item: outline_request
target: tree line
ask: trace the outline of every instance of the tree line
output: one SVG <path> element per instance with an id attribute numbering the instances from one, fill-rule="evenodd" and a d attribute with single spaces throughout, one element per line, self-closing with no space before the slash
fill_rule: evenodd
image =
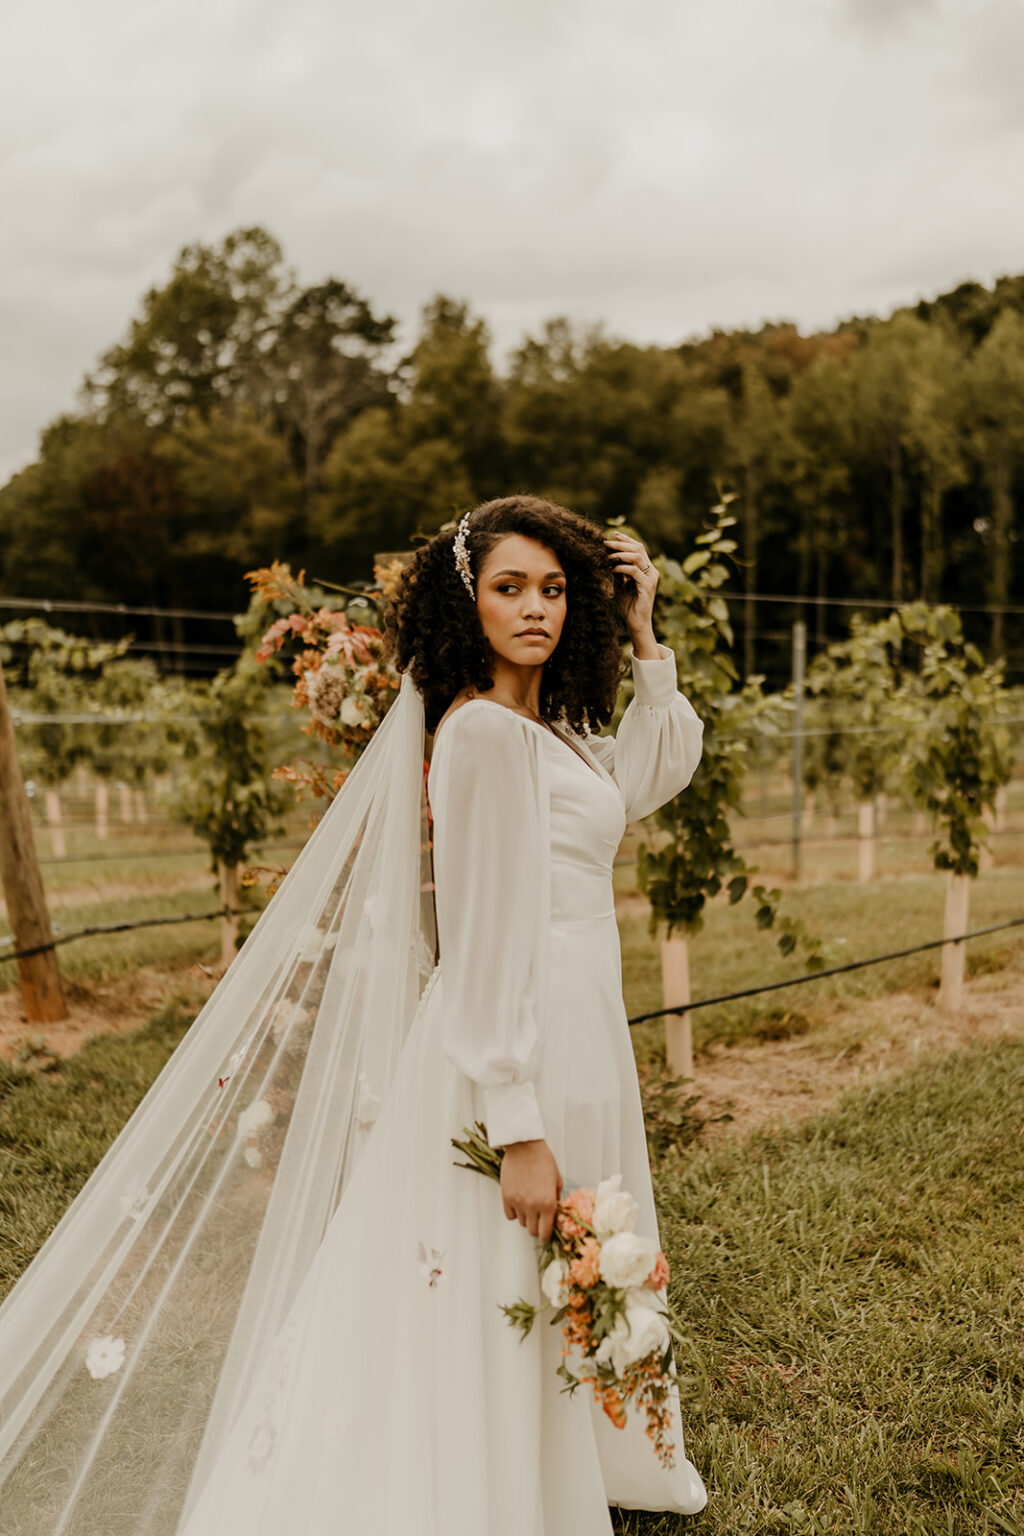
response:
<path id="1" fill-rule="evenodd" d="M 682 557 L 701 528 L 704 510 L 723 490 L 736 493 L 743 557 L 733 604 L 743 672 L 785 670 L 783 626 L 796 612 L 756 604 L 758 594 L 804 598 L 813 650 L 846 629 L 830 599 L 943 602 L 990 610 L 964 619 L 986 652 L 1024 668 L 1024 628 L 999 610 L 1023 600 L 1017 521 L 1024 467 L 1024 276 L 963 285 L 937 299 L 805 337 L 788 322 L 712 334 L 673 346 L 641 346 L 561 317 L 551 318 L 497 369 L 487 324 L 465 302 L 440 294 L 423 307 L 414 345 L 400 352 L 396 322 L 340 278 L 302 288 L 272 235 L 256 227 L 182 250 L 166 283 L 147 292 L 123 339 L 106 351 L 84 381 L 77 407 L 43 430 L 37 460 L 0 490 L 0 588 L 9 593 L 193 610 L 240 608 L 244 571 L 279 559 L 338 584 L 367 581 L 375 553 L 404 549 L 480 499 L 522 489 L 551 496 L 601 520 L 622 517 L 668 557 Z M 183 620 L 155 621 L 154 639 L 182 642 Z"/>

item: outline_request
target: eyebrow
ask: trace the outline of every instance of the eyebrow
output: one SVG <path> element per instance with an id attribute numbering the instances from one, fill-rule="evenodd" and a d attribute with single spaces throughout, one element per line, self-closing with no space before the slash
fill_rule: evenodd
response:
<path id="1" fill-rule="evenodd" d="M 524 580 L 528 579 L 527 573 L 516 570 L 504 570 L 494 574 L 497 576 L 512 576 Z M 564 578 L 565 573 L 560 570 L 555 570 L 549 573 L 542 579 L 547 580 L 554 578 Z"/>

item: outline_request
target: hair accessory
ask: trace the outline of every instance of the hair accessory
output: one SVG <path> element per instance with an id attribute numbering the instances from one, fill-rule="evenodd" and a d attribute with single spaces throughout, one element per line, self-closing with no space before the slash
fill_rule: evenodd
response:
<path id="1" fill-rule="evenodd" d="M 466 512 L 460 520 L 453 543 L 453 548 L 456 567 L 471 597 L 475 600 L 475 589 L 466 542 L 470 513 Z"/>

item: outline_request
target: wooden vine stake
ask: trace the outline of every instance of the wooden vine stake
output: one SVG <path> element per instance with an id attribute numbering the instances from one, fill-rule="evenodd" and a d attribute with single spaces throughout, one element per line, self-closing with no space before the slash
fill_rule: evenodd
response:
<path id="1" fill-rule="evenodd" d="M 25 791 L 3 675 L 0 667 L 0 862 L 0 872 L 15 948 L 20 949 L 52 944 L 52 933 L 34 838 L 28 799 Z M 54 1023 L 68 1017 L 56 954 L 53 949 L 17 961 L 26 1017 L 30 1023 Z"/>
<path id="2" fill-rule="evenodd" d="M 948 876 L 945 905 L 944 938 L 947 941 L 942 950 L 940 991 L 938 1000 L 940 1008 L 948 1012 L 958 1012 L 962 1004 L 966 951 L 965 943 L 947 942 L 961 937 L 968 931 L 968 912 L 970 879 L 968 875 L 956 874 L 951 871 Z"/>
<path id="3" fill-rule="evenodd" d="M 665 1008 L 688 1004 L 691 1000 L 688 955 L 688 942 L 685 937 L 665 938 L 661 946 L 663 1001 Z M 686 1078 L 693 1078 L 693 1043 L 691 1014 L 687 1011 L 679 1014 L 668 1014 L 665 1022 L 667 1067 L 672 1074 Z"/>

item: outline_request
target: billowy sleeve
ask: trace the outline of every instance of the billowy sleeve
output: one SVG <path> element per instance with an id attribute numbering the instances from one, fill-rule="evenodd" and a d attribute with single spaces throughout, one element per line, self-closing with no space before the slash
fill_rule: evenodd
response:
<path id="1" fill-rule="evenodd" d="M 631 655 L 634 693 L 613 736 L 584 735 L 586 746 L 614 778 L 622 792 L 628 821 L 639 821 L 682 791 L 689 783 L 701 759 L 703 725 L 685 696 L 678 690 L 675 656 L 669 647 L 659 644 L 659 658 L 646 660 Z"/>
<path id="2" fill-rule="evenodd" d="M 472 703 L 457 710 L 441 731 L 431 770 L 431 800 L 434 818 L 434 874 L 445 1051 L 459 1069 L 483 1088 L 487 1132 L 493 1146 L 544 1137 L 535 1084 L 542 1053 L 541 1024 L 548 935 L 550 846 L 547 773 L 537 727 L 500 706 L 476 707 Z"/>

